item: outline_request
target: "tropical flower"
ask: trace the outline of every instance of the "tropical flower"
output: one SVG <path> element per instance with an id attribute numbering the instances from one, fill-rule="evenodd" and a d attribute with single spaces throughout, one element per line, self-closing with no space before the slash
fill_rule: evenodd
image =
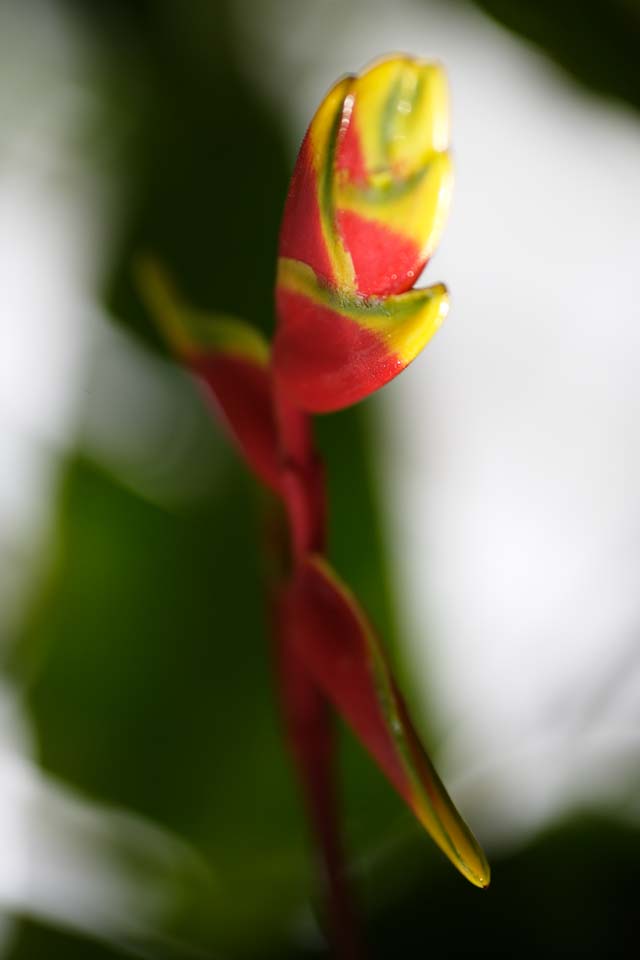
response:
<path id="1" fill-rule="evenodd" d="M 442 284 L 410 292 L 438 242 L 449 206 L 452 184 L 449 144 L 447 86 L 441 67 L 405 57 L 393 57 L 376 63 L 359 76 L 348 76 L 339 81 L 323 100 L 302 143 L 287 199 L 281 233 L 277 289 L 278 327 L 274 347 L 274 370 L 299 407 L 314 412 L 334 410 L 358 401 L 393 378 L 415 358 L 442 323 L 448 308 L 447 291 Z"/>
<path id="2" fill-rule="evenodd" d="M 301 146 L 287 198 L 281 230 L 276 293 L 278 323 L 272 351 L 264 338 L 240 319 L 198 312 L 181 301 L 160 269 L 148 260 L 140 268 L 141 291 L 176 353 L 199 379 L 247 465 L 285 507 L 289 545 L 278 559 L 271 597 L 279 687 L 290 741 L 325 864 L 335 943 L 345 957 L 358 952 L 346 886 L 333 780 L 331 707 L 341 714 L 411 810 L 459 871 L 477 887 L 489 884 L 489 867 L 480 847 L 454 805 L 421 744 L 391 670 L 384 647 L 353 594 L 330 567 L 326 555 L 326 513 L 324 471 L 313 444 L 310 414 L 342 408 L 362 399 L 392 379 L 414 359 L 440 326 L 449 306 L 445 286 L 413 287 L 437 244 L 449 206 L 452 180 L 449 146 L 447 85 L 441 67 L 405 56 L 393 56 L 376 62 L 360 75 L 341 78 L 322 101 Z"/>

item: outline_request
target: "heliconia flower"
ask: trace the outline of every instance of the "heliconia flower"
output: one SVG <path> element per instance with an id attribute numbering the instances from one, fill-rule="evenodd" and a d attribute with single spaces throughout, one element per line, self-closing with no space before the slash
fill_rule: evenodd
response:
<path id="1" fill-rule="evenodd" d="M 490 879 L 490 868 L 476 840 L 455 807 L 422 746 L 394 680 L 384 649 L 354 597 L 322 557 L 311 555 L 298 570 L 289 589 L 286 624 L 290 640 L 299 658 L 325 695 L 343 716 L 430 835 L 463 875 L 478 887 L 488 886 Z"/>
<path id="2" fill-rule="evenodd" d="M 274 372 L 297 406 L 313 413 L 334 410 L 358 401 L 393 378 L 416 357 L 443 321 L 449 305 L 444 285 L 409 292 L 438 243 L 449 206 L 453 178 L 448 150 L 448 93 L 441 67 L 399 55 L 382 60 L 358 76 L 346 76 L 333 87 L 320 106 L 302 143 L 287 200 L 281 230 L 276 297 L 278 323 L 273 356 Z"/>
<path id="3" fill-rule="evenodd" d="M 251 468 L 266 485 L 277 492 L 281 484 L 277 436 L 271 395 L 270 350 L 267 341 L 250 325 L 235 317 L 200 312 L 183 303 L 176 293 L 166 275 L 152 259 L 144 258 L 138 262 L 138 283 L 148 306 L 174 352 L 197 377 L 204 387 L 230 437 Z"/>
<path id="4" fill-rule="evenodd" d="M 326 561 L 326 486 L 323 465 L 314 447 L 310 413 L 341 409 L 363 398 L 393 378 L 416 357 L 441 324 L 448 307 L 447 291 L 442 284 L 415 290 L 414 283 L 437 244 L 448 209 L 452 179 L 448 148 L 448 109 L 446 83 L 440 66 L 396 55 L 376 63 L 360 75 L 340 79 L 322 102 L 305 136 L 295 168 L 282 222 L 276 291 L 277 329 L 272 352 L 260 334 L 238 318 L 200 313 L 183 303 L 156 264 L 144 260 L 137 274 L 142 293 L 175 353 L 202 383 L 235 444 L 257 476 L 279 497 L 285 509 L 275 509 L 273 581 L 269 593 L 280 695 L 287 732 L 325 868 L 334 940 L 344 958 L 354 959 L 361 952 L 349 896 L 337 814 L 330 704 L 342 715 L 411 810 L 460 872 L 477 887 L 488 886 L 490 873 L 484 854 L 451 800 L 421 744 L 394 679 L 382 645 L 357 602 Z"/>

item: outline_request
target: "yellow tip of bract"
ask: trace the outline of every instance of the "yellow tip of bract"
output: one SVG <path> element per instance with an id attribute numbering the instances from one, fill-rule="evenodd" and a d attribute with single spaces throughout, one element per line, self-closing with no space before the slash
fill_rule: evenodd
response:
<path id="1" fill-rule="evenodd" d="M 441 66 L 405 56 L 394 56 L 375 62 L 355 79 L 351 90 L 357 106 L 358 122 L 367 169 L 373 174 L 390 166 L 400 176 L 407 175 L 423 164 L 429 153 L 445 151 L 449 145 L 449 102 L 446 78 Z"/>
<path id="2" fill-rule="evenodd" d="M 440 793 L 436 792 L 431 796 L 429 805 L 418 803 L 414 809 L 417 817 L 427 831 L 461 874 L 473 885 L 481 889 L 489 887 L 491 876 L 490 867 L 482 849 L 454 806 L 433 768 L 430 774 L 432 784 L 437 781 Z M 433 808 L 437 810 L 437 819 L 433 818 Z"/>
<path id="3" fill-rule="evenodd" d="M 414 360 L 439 329 L 448 314 L 449 300 L 447 289 L 442 283 L 431 287 L 415 290 L 385 299 L 385 314 L 368 316 L 363 325 L 375 332 L 384 340 L 388 350 L 400 359 L 402 366 L 406 366 Z"/>
<path id="4" fill-rule="evenodd" d="M 439 242 L 449 210 L 453 183 L 453 173 L 449 151 L 449 98 L 445 73 L 439 65 L 396 55 L 377 62 L 350 81 L 343 111 L 332 204 L 338 225 L 338 239 L 352 259 L 358 290 L 366 294 L 399 292 L 411 286 Z M 377 270 L 371 266 L 371 249 L 380 250 Z M 381 279 L 384 259 L 391 275 L 388 285 Z"/>

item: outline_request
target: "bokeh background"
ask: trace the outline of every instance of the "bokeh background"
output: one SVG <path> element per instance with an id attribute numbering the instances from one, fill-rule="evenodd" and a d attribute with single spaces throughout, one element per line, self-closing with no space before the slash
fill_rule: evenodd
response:
<path id="1" fill-rule="evenodd" d="M 443 61 L 451 80 L 457 185 L 451 224 L 426 276 L 451 287 L 452 314 L 424 356 L 374 400 L 318 421 L 318 439 L 330 466 L 332 562 L 360 596 L 387 641 L 425 736 L 452 791 L 490 854 L 495 879 L 486 894 L 469 887 L 444 861 L 346 730 L 342 738 L 345 821 L 352 874 L 372 956 L 636 956 L 640 846 L 640 306 L 640 7 L 633 0 L 67 0 L 1 0 L 0 16 L 0 954 L 4 960 L 112 960 L 119 957 L 305 958 L 325 954 L 310 846 L 274 700 L 262 603 L 258 493 L 201 405 L 198 393 L 160 345 L 131 282 L 135 254 L 150 249 L 163 256 L 194 303 L 242 315 L 269 332 L 278 221 L 298 143 L 315 106 L 336 76 L 397 49 Z"/>

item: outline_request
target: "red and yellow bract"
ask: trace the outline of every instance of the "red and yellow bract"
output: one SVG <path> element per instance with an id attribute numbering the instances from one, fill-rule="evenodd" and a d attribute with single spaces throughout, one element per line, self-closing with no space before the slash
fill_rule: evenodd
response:
<path id="1" fill-rule="evenodd" d="M 378 61 L 359 75 L 342 78 L 324 98 L 305 136 L 293 175 L 282 222 L 276 288 L 277 328 L 272 352 L 263 337 L 239 319 L 197 312 L 181 302 L 160 270 L 151 261 L 141 264 L 140 281 L 145 298 L 178 356 L 199 378 L 249 467 L 285 506 L 290 544 L 282 578 L 272 586 L 270 598 L 283 714 L 326 869 L 334 941 L 342 956 L 355 957 L 359 951 L 347 889 L 337 817 L 330 705 L 341 714 L 407 804 L 459 871 L 479 888 L 489 884 L 489 868 L 482 851 L 448 795 L 422 745 L 394 679 L 384 648 L 354 596 L 330 567 L 326 558 L 326 513 L 324 471 L 313 444 L 310 414 L 340 409 L 366 397 L 406 368 L 437 330 L 448 310 L 447 289 L 442 285 L 412 289 L 437 244 L 448 209 L 452 183 L 449 144 L 447 87 L 442 68 L 403 55 Z"/>
<path id="2" fill-rule="evenodd" d="M 273 367 L 280 380 L 300 408 L 312 412 L 333 411 L 358 401 L 393 378 L 416 357 L 444 320 L 448 307 L 447 290 L 441 285 L 410 292 L 437 243 L 451 202 L 452 173 L 448 149 L 448 95 L 442 68 L 407 57 L 392 57 L 380 61 L 358 76 L 348 76 L 338 82 L 322 102 L 303 141 L 288 194 L 282 226 L 277 285 L 278 330 L 275 337 Z"/>

